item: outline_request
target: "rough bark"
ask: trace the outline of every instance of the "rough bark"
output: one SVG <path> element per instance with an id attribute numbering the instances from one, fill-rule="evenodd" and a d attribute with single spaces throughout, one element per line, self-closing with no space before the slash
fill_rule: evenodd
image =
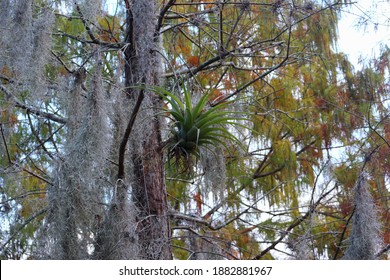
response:
<path id="1" fill-rule="evenodd" d="M 166 191 L 164 182 L 163 155 L 161 148 L 160 120 L 157 116 L 157 108 L 161 107 L 161 100 L 155 93 L 145 92 L 141 109 L 138 113 L 135 130 L 129 140 L 131 154 L 129 155 L 133 168 L 130 175 L 133 179 L 132 190 L 132 198 L 138 213 L 136 219 L 138 240 L 140 249 L 138 259 L 171 259 L 169 222 L 167 211 Z M 125 83 L 129 97 L 135 105 L 141 93 L 130 88 L 144 82 L 147 85 L 157 85 L 161 63 L 158 57 L 158 41 L 154 37 L 154 32 L 157 21 L 157 8 L 156 1 L 149 1 L 135 0 L 127 4 L 127 39 L 128 47 L 126 51 Z"/>
<path id="2" fill-rule="evenodd" d="M 167 205 L 164 172 L 163 154 L 161 147 L 160 121 L 157 109 L 161 107 L 161 100 L 156 94 L 135 88 L 141 84 L 152 85 L 157 85 L 161 62 L 158 57 L 158 41 L 154 36 L 154 32 L 157 21 L 156 12 L 157 6 L 155 1 L 135 0 L 131 1 L 125 0 L 126 8 L 126 37 L 124 50 L 125 62 L 125 88 L 122 109 L 122 135 L 117 147 L 119 152 L 117 183 L 114 199 L 103 229 L 97 238 L 95 258 L 100 259 L 171 259 L 169 219 L 167 213 Z M 116 249 L 111 248 L 117 243 Z"/>

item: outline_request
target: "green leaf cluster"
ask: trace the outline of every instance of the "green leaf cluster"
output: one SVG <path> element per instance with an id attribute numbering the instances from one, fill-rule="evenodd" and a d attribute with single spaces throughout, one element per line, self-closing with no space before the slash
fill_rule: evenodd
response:
<path id="1" fill-rule="evenodd" d="M 184 102 L 173 93 L 161 87 L 153 87 L 150 89 L 159 94 L 168 105 L 163 111 L 171 120 L 170 135 L 165 144 L 169 158 L 175 158 L 177 162 L 185 161 L 186 166 L 190 166 L 193 158 L 200 158 L 201 148 L 208 149 L 208 145 L 214 146 L 219 145 L 227 147 L 227 142 L 233 142 L 239 144 L 239 140 L 229 129 L 229 127 L 239 125 L 236 121 L 245 118 L 235 116 L 234 112 L 226 110 L 229 102 L 223 102 L 211 107 L 209 102 L 211 91 L 203 95 L 196 104 L 193 104 L 191 92 L 183 85 L 183 92 Z"/>

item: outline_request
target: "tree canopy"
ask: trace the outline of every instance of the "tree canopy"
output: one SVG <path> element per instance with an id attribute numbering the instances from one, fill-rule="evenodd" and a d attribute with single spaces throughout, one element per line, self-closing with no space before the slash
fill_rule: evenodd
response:
<path id="1" fill-rule="evenodd" d="M 388 258 L 390 239 L 389 178 L 390 170 L 389 71 L 390 48 L 384 44 L 379 55 L 366 61 L 357 70 L 337 48 L 337 23 L 351 1 L 279 0 L 154 0 L 92 1 L 0 0 L 0 122 L 1 258 L 6 259 L 124 259 L 365 259 Z"/>

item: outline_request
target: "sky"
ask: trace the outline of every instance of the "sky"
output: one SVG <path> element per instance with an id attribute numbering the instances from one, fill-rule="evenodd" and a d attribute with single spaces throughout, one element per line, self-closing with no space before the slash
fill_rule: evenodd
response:
<path id="1" fill-rule="evenodd" d="M 354 64 L 356 68 L 359 68 L 359 58 L 367 59 L 374 56 L 376 54 L 378 54 L 381 44 L 387 44 L 390 48 L 390 0 L 355 0 L 356 3 L 345 12 L 339 23 L 339 33 L 338 50 L 348 54 L 350 61 Z M 369 19 L 367 22 L 366 28 L 359 26 L 359 20 L 362 16 Z"/>

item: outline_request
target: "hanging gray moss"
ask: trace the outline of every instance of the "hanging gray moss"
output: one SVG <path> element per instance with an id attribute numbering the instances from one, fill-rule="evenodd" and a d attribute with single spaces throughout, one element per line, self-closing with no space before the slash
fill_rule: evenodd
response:
<path id="1" fill-rule="evenodd" d="M 8 5 L 8 14 L 4 14 L 7 18 L 1 19 L 7 26 L 2 32 L 6 33 L 1 36 L 8 39 L 4 42 L 0 41 L 3 45 L 2 49 L 7 52 L 2 57 L 10 71 L 14 74 L 12 78 L 16 79 L 14 85 L 19 92 L 28 91 L 29 95 L 26 97 L 30 104 L 38 105 L 47 99 L 48 86 L 45 69 L 50 60 L 50 49 L 52 45 L 52 39 L 51 35 L 54 22 L 54 14 L 52 9 L 48 6 L 37 6 L 35 2 L 31 0 L 20 0 L 12 3 L 4 3 L 1 5 Z M 37 12 L 33 14 L 33 10 L 40 10 Z"/>
<path id="2" fill-rule="evenodd" d="M 298 236 L 294 238 L 292 238 L 291 233 L 289 236 L 289 240 L 288 244 L 290 249 L 292 250 L 293 258 L 297 260 L 313 260 L 316 258 L 315 257 L 312 246 L 313 242 L 312 237 L 313 222 L 314 218 L 314 214 L 311 214 L 309 219 L 306 225 L 307 228 L 305 229 L 303 234 Z"/>
<path id="3" fill-rule="evenodd" d="M 104 201 L 104 179 L 107 175 L 106 168 L 106 159 L 110 148 L 108 118 L 107 114 L 108 108 L 103 83 L 99 57 L 97 57 L 95 67 L 88 86 L 89 90 L 85 93 L 85 71 L 81 69 L 75 73 L 73 90 L 69 94 L 67 110 L 68 122 L 67 145 L 64 149 L 63 159 L 59 161 L 53 174 L 54 182 L 49 191 L 49 203 L 51 207 L 51 212 L 48 219 L 50 235 L 52 239 L 52 246 L 49 251 L 51 258 L 60 259 L 84 259 L 89 258 L 89 254 L 93 249 L 94 239 L 97 233 L 99 225 L 105 211 L 102 201 Z"/>
<path id="4" fill-rule="evenodd" d="M 205 182 L 206 192 L 211 192 L 216 200 L 221 199 L 224 195 L 226 180 L 226 168 L 224 152 L 223 147 L 219 146 L 211 146 L 206 149 L 202 149 L 201 153 L 200 162 L 203 169 Z"/>
<path id="5" fill-rule="evenodd" d="M 348 246 L 343 259 L 356 260 L 371 260 L 376 258 L 375 255 L 377 253 L 381 243 L 380 234 L 380 227 L 377 210 L 373 199 L 368 189 L 367 174 L 361 173 L 358 178 L 354 188 L 354 199 L 355 209 L 353 213 L 351 234 L 347 241 Z"/>

